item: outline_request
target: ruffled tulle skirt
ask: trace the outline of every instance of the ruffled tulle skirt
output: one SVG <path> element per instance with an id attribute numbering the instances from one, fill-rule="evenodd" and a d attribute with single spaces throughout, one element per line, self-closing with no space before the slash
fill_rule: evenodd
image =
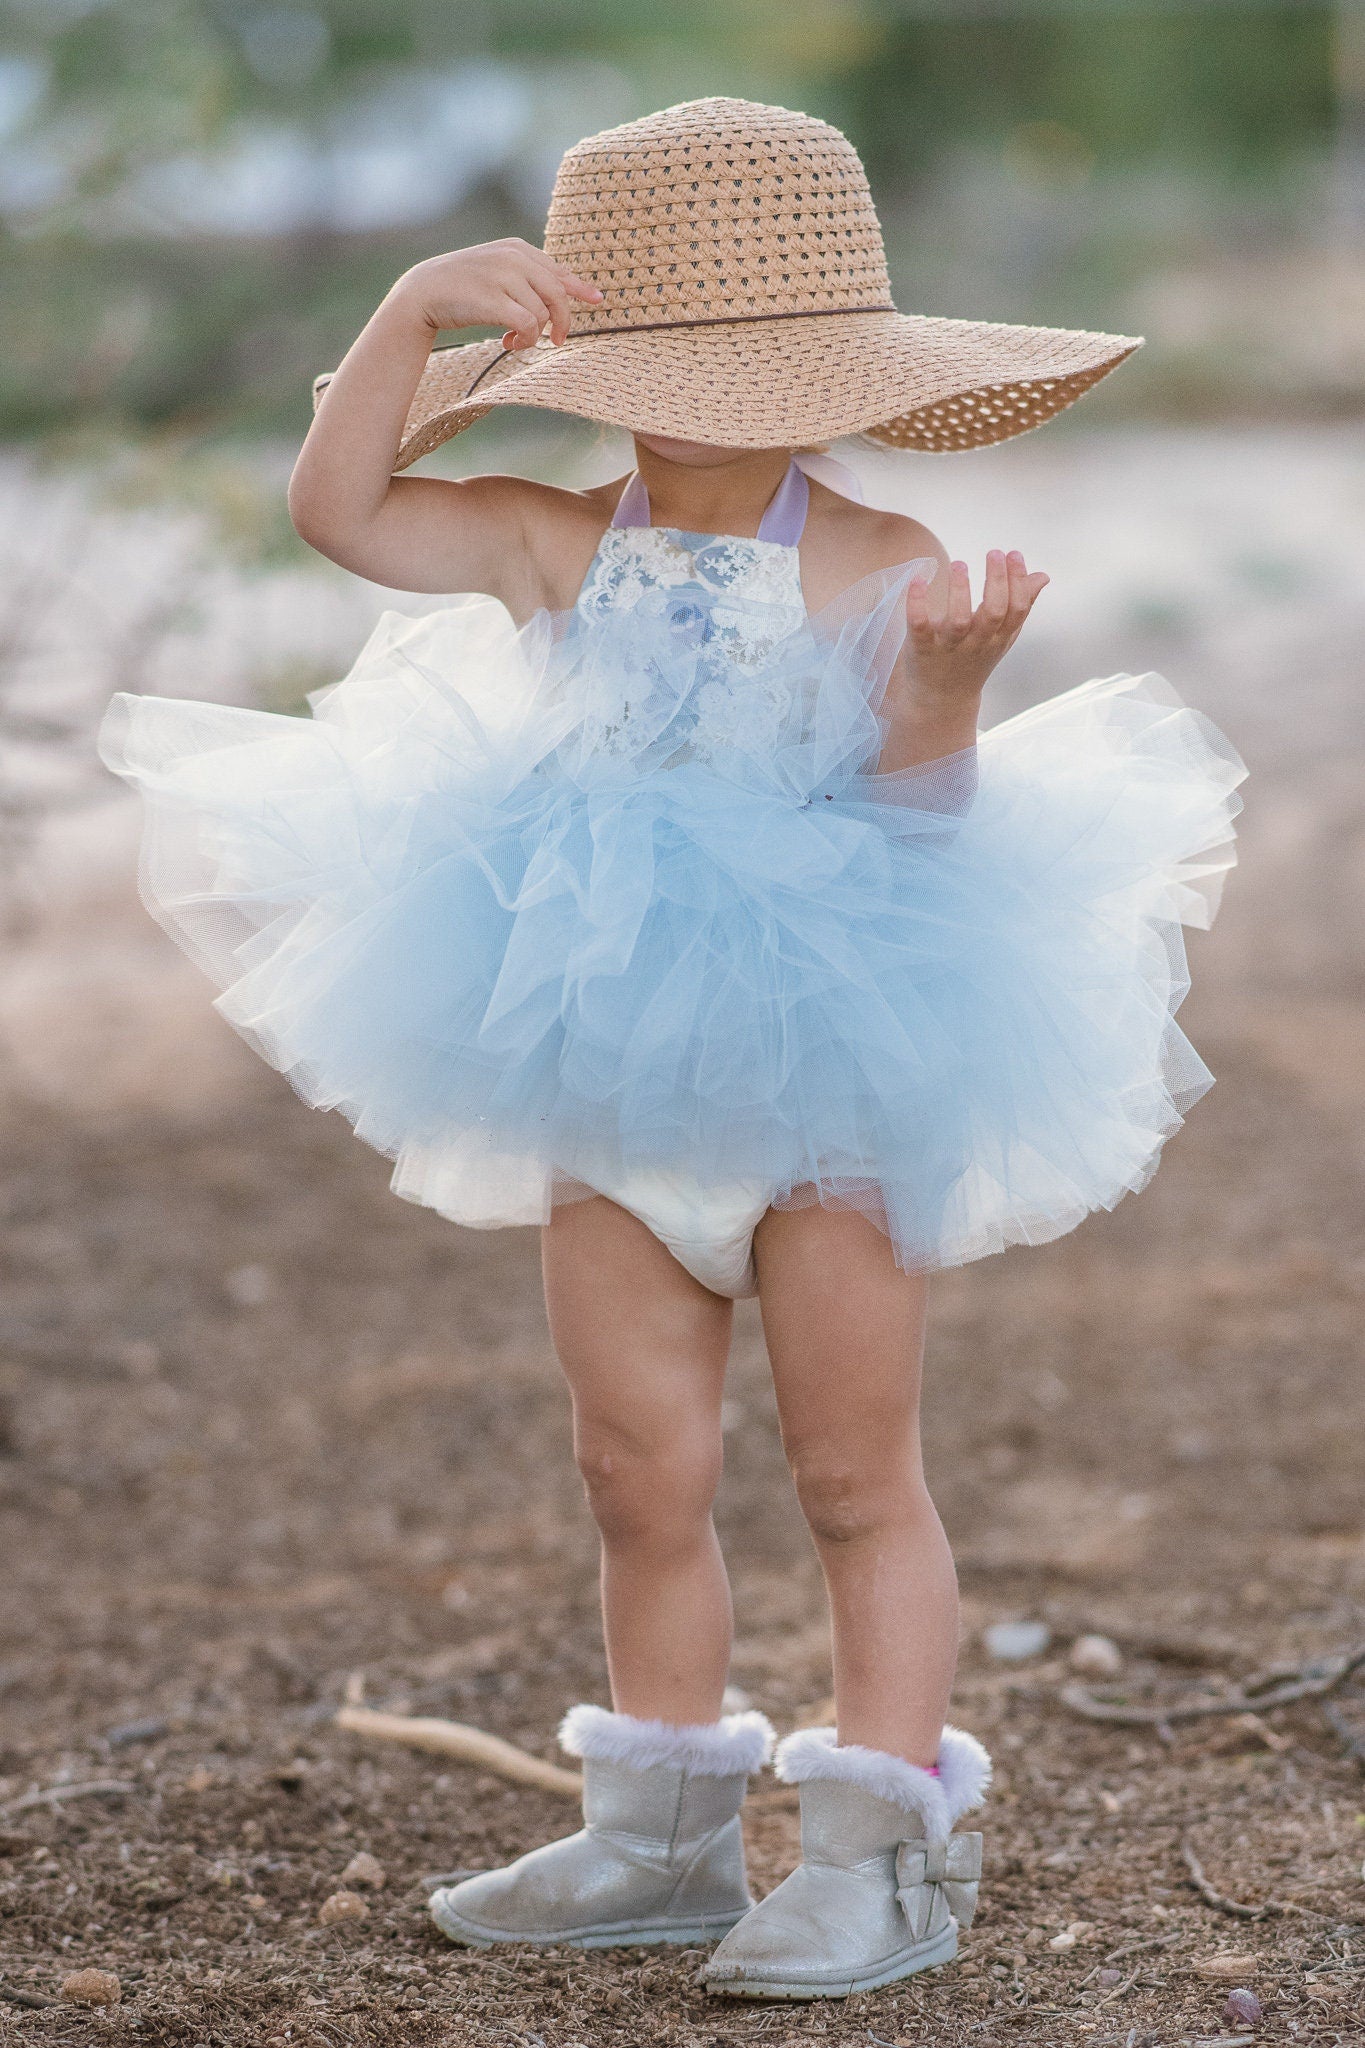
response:
<path id="1" fill-rule="evenodd" d="M 1165 1141 L 1212 1078 L 1174 1020 L 1188 983 L 1181 926 L 1208 924 L 1228 865 L 1242 765 L 1219 733 L 1153 676 L 1089 682 L 985 733 L 977 752 L 890 777 L 824 761 L 804 782 L 688 745 L 613 762 L 608 749 L 581 755 L 582 722 L 567 704 L 551 635 L 516 633 L 498 606 L 474 599 L 416 621 L 387 616 L 348 681 L 321 695 L 310 720 L 153 698 L 116 698 L 101 740 L 105 760 L 140 785 L 149 806 L 142 883 L 149 907 L 222 988 L 219 1010 L 312 1104 L 342 1110 L 365 1140 L 394 1159 L 397 1191 L 467 1225 L 542 1222 L 554 1203 L 641 1169 L 683 1169 L 703 1186 L 759 1181 L 781 1202 L 859 1206 L 886 1230 L 906 1267 L 938 1266 L 1053 1237 L 1147 1181 Z"/>

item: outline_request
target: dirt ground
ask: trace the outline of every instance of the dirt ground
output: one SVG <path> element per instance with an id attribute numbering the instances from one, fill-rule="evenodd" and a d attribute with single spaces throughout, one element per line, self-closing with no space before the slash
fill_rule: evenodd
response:
<path id="1" fill-rule="evenodd" d="M 1216 933 L 1196 940 L 1189 1029 L 1219 1077 L 1147 1193 L 1050 1248 L 1013 1252 L 937 1282 L 928 1372 L 929 1475 L 960 1561 L 965 1641 L 954 1715 L 995 1754 L 981 1911 L 956 1967 L 835 2006 L 728 2006 L 696 1987 L 699 1951 L 467 1953 L 447 1947 L 422 1910 L 429 1875 L 492 1864 L 576 1824 L 569 1801 L 336 1730 L 331 1717 L 355 1673 L 368 1703 L 470 1720 L 548 1757 L 565 1706 L 606 1695 L 595 1613 L 594 1546 L 569 1453 L 568 1406 L 547 1344 L 533 1233 L 464 1234 L 387 1194 L 385 1166 L 248 1057 L 132 902 L 125 835 L 110 844 L 109 879 L 20 948 L 5 1022 L 16 1048 L 0 1174 L 4 1289 L 0 1310 L 0 2042 L 235 2048 L 590 2048 L 643 2043 L 1057 2044 L 1159 2048 L 1200 2041 L 1342 2044 L 1365 2040 L 1365 1676 L 1319 1704 L 1140 1728 L 1088 1722 L 1062 1703 L 1074 1638 L 1098 1630 L 1119 1644 L 1128 1699 L 1162 1700 L 1365 1645 L 1361 1206 L 1365 1143 L 1359 607 L 1313 618 L 1220 633 L 1221 663 L 1190 627 L 1169 667 L 1234 732 L 1253 764 L 1243 862 Z M 736 1583 L 736 1685 L 784 1731 L 817 1708 L 830 1684 L 821 1587 L 781 1458 L 757 1319 L 746 1306 L 735 1343 L 720 1524 Z M 795 1860 L 795 1804 L 769 1777 L 745 1816 L 755 1889 L 769 1888 Z M 386 1872 L 363 1923 L 322 1926 L 318 1909 L 362 1850 Z M 1045 1621 L 1052 1645 L 1021 1664 L 991 1660 L 982 1630 L 1007 1618 Z M 118 1973 L 122 2001 L 98 2010 L 60 1999 L 64 1976 L 87 1967 Z M 1222 2016 L 1230 1987 L 1254 1990 L 1265 2017 L 1244 2027 Z M 1214 1906 L 1191 1886 L 1187 1845 L 1215 1890 L 1243 1911 Z M 33 948 L 70 966 L 34 990 Z"/>

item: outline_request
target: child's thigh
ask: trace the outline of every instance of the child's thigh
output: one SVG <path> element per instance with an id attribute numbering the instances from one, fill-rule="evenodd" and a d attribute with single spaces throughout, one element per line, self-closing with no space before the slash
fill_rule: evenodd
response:
<path id="1" fill-rule="evenodd" d="M 927 1279 L 897 1267 L 888 1237 L 860 1213 L 812 1206 L 767 1213 L 755 1235 L 755 1253 L 761 1308 L 784 1438 L 790 1450 L 813 1441 L 888 1447 L 917 1426 Z"/>
<path id="2" fill-rule="evenodd" d="M 542 1234 L 542 1259 L 550 1334 L 573 1394 L 579 1428 L 590 1422 L 629 1439 L 646 1440 L 661 1433 L 678 1438 L 691 1429 L 718 1429 L 733 1306 L 695 1281 L 638 1218 L 605 1197 L 593 1196 L 557 1206 Z"/>

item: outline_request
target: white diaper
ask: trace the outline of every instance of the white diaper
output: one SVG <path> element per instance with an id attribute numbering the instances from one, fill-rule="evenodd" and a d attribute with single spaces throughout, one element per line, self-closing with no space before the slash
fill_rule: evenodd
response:
<path id="1" fill-rule="evenodd" d="M 752 1247 L 754 1229 L 771 1204 L 771 1189 L 764 1184 L 738 1182 L 707 1190 L 683 1172 L 638 1169 L 620 1176 L 594 1176 L 591 1186 L 639 1218 L 689 1273 L 714 1293 L 732 1299 L 751 1297 L 758 1291 Z"/>

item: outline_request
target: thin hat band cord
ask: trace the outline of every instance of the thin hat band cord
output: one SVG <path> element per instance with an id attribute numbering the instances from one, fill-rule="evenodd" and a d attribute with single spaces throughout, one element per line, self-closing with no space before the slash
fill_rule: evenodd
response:
<path id="1" fill-rule="evenodd" d="M 746 315 L 714 316 L 691 320 L 622 325 L 592 329 L 567 337 L 571 341 L 585 341 L 599 337 L 665 331 L 677 331 L 722 325 L 746 325 L 796 318 L 840 317 L 868 313 L 895 313 L 898 308 L 889 303 L 869 306 L 821 308 L 801 311 L 795 310 Z M 504 347 L 476 376 L 461 402 L 465 402 L 491 370 L 515 351 Z"/>

